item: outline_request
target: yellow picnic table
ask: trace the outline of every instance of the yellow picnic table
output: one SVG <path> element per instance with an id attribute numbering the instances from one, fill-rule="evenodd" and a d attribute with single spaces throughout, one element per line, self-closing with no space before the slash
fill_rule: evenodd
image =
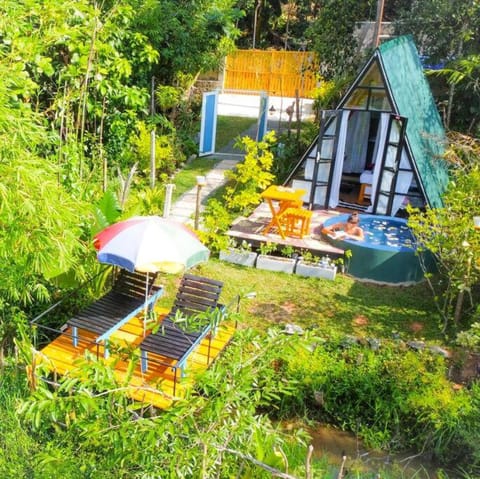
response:
<path id="1" fill-rule="evenodd" d="M 275 185 L 270 185 L 265 191 L 261 193 L 262 198 L 267 202 L 272 214 L 272 218 L 268 225 L 263 229 L 262 233 L 267 234 L 272 228 L 277 227 L 278 231 L 283 240 L 286 236 L 285 231 L 280 220 L 281 215 L 289 208 L 296 208 L 301 207 L 303 203 L 302 199 L 306 192 L 304 189 L 295 189 L 287 187 Z"/>

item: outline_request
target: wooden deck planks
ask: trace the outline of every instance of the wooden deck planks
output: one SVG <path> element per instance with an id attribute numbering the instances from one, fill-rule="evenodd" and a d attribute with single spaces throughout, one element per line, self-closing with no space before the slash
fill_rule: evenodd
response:
<path id="1" fill-rule="evenodd" d="M 188 358 L 185 378 L 181 378 L 181 372 L 177 369 L 177 382 L 174 395 L 174 370 L 175 360 L 149 353 L 149 370 L 143 373 L 138 363 L 129 381 L 130 390 L 126 393 L 136 401 L 152 405 L 157 408 L 166 409 L 172 406 L 176 400 L 183 398 L 187 389 L 192 386 L 192 373 L 204 370 L 216 359 L 230 341 L 236 328 L 232 325 L 221 325 L 210 343 L 210 354 L 208 335 Z M 95 356 L 98 348 L 99 357 L 103 358 L 104 349 L 102 344 L 97 347 L 95 343 L 96 335 L 88 331 L 78 330 L 81 341 L 78 347 L 73 347 L 70 327 L 40 351 L 37 357 L 37 363 L 42 362 L 53 372 L 63 375 L 78 370 L 78 362 L 85 358 L 85 354 L 87 350 Z M 137 347 L 143 339 L 143 318 L 140 313 L 112 335 L 110 346 L 112 354 L 107 362 L 115 366 L 115 376 L 120 383 L 125 382 L 128 368 L 129 360 L 123 360 L 114 355 L 115 347 Z M 164 308 L 155 309 L 161 320 L 169 310 Z"/>

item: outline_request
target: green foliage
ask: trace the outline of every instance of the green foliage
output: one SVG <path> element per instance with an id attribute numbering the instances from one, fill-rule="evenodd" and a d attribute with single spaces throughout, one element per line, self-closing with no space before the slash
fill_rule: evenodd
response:
<path id="1" fill-rule="evenodd" d="M 276 144 L 273 149 L 274 155 L 274 159 L 271 171 L 275 178 L 277 184 L 283 184 L 298 161 L 299 157 L 310 145 L 318 133 L 318 125 L 314 122 L 303 122 L 297 126 L 299 134 L 294 135 L 286 133 L 280 135 Z"/>
<path id="2" fill-rule="evenodd" d="M 293 257 L 295 250 L 293 246 L 291 245 L 286 245 L 280 249 L 280 252 L 283 256 L 288 257 Z"/>
<path id="3" fill-rule="evenodd" d="M 164 85 L 171 85 L 179 78 L 179 74 L 196 76 L 200 71 L 207 71 L 215 69 L 220 63 L 225 54 L 233 49 L 233 40 L 238 34 L 235 24 L 240 12 L 236 9 L 234 0 L 210 0 L 196 3 L 169 0 L 160 2 L 147 2 L 137 6 L 136 22 L 138 27 L 149 39 L 160 56 L 154 71 L 154 76 Z"/>
<path id="4" fill-rule="evenodd" d="M 402 289 L 359 284 L 348 278 L 339 278 L 335 281 L 310 281 L 259 270 L 243 269 L 212 260 L 201 266 L 200 274 L 219 279 L 226 278 L 223 303 L 228 303 L 247 284 L 258 296 L 240 308 L 243 326 L 230 346 L 211 368 L 195 380 L 196 387 L 187 401 L 177 403 L 172 410 L 158 414 L 122 398 L 124 383 L 119 383 L 103 366 L 92 361 L 79 367 L 82 379 L 62 386 L 61 391 L 43 387 L 21 407 L 25 415 L 17 415 L 20 442 L 23 434 L 36 447 L 15 466 L 22 472 L 27 459 L 39 477 L 56 477 L 52 469 L 55 465 L 60 472 L 76 468 L 84 474 L 131 478 L 162 474 L 168 477 L 192 477 L 205 467 L 224 478 L 248 470 L 252 477 L 271 477 L 251 461 L 256 458 L 285 471 L 283 464 L 288 463 L 288 473 L 305 478 L 305 437 L 289 437 L 272 428 L 269 418 L 303 418 L 307 420 L 326 418 L 327 414 L 314 398 L 326 400 L 328 416 L 362 434 L 372 444 L 389 443 L 392 448 L 401 449 L 405 435 L 409 444 L 425 444 L 446 458 L 464 450 L 469 461 L 476 461 L 478 439 L 478 389 L 458 391 L 458 405 L 454 407 L 457 395 L 443 378 L 446 368 L 444 360 L 427 352 L 415 353 L 385 339 L 393 327 L 408 339 L 408 326 L 413 318 L 424 323 L 423 335 L 433 335 L 429 323 L 432 307 L 424 285 Z M 278 329 L 267 331 L 268 325 L 286 321 L 301 325 L 307 330 L 303 337 L 280 334 Z M 381 337 L 380 348 L 374 351 L 336 333 L 342 329 L 362 337 Z M 177 278 L 165 277 L 167 301 L 173 298 Z M 325 477 L 325 462 L 315 460 L 312 466 L 314 477 Z M 355 328 L 352 321 L 360 313 L 371 319 L 367 325 Z M 5 450 L 0 449 L 0 461 L 15 454 L 11 441 Z M 39 429 L 33 430 L 38 400 Z M 438 431 L 427 437 L 434 425 Z M 287 459 L 279 461 L 282 450 Z M 67 410 L 73 413 L 66 423 Z M 356 413 L 362 419 L 357 424 Z M 412 396 L 401 396 L 406 391 Z"/>
<path id="5" fill-rule="evenodd" d="M 14 343 L 14 339 L 18 336 L 20 331 L 26 326 L 27 320 L 25 313 L 19 308 L 9 303 L 0 297 L 0 364 L 6 353 L 7 354 L 12 354 Z"/>
<path id="6" fill-rule="evenodd" d="M 42 439 L 41 437 L 35 438 L 30 434 L 30 428 L 24 427 L 16 411 L 17 403 L 27 397 L 29 393 L 26 387 L 25 377 L 16 370 L 14 365 L 8 364 L 2 371 L 0 378 L 0 476 L 6 478 L 22 478 L 34 475 L 35 466 L 34 455 L 40 446 Z"/>
<path id="7" fill-rule="evenodd" d="M 480 86 L 477 81 L 480 75 L 480 55 L 479 53 L 470 55 L 452 62 L 449 66 L 439 70 L 432 70 L 430 74 L 444 77 L 451 88 L 455 87 L 455 94 L 457 98 L 455 104 L 451 105 L 455 121 L 456 127 L 473 135 L 478 137 L 480 126 L 479 120 L 480 114 Z"/>
<path id="8" fill-rule="evenodd" d="M 273 154 L 271 150 L 275 140 L 275 132 L 269 132 L 261 142 L 257 142 L 246 136 L 237 142 L 246 150 L 245 159 L 236 165 L 235 169 L 224 172 L 228 182 L 222 195 L 222 202 L 214 198 L 208 201 L 207 206 L 202 214 L 203 222 L 203 230 L 200 234 L 201 239 L 213 252 L 217 252 L 228 247 L 228 238 L 224 235 L 234 218 L 240 214 L 247 214 L 260 203 L 261 199 L 260 193 L 273 181 L 274 177 L 270 172 L 273 164 Z"/>
<path id="9" fill-rule="evenodd" d="M 261 242 L 259 246 L 259 250 L 262 255 L 268 255 L 271 253 L 275 252 L 277 249 L 277 244 L 273 242 L 264 242 L 266 243 Z"/>
<path id="10" fill-rule="evenodd" d="M 80 200 L 73 199 L 59 183 L 59 171 L 46 159 L 41 157 L 38 153 L 50 146 L 49 137 L 41 122 L 40 116 L 32 112 L 26 103 L 19 102 L 10 89 L 9 82 L 17 82 L 19 86 L 25 84 L 25 75 L 20 71 L 12 71 L 0 62 L 0 70 L 9 80 L 0 84 L 0 148 L 2 159 L 0 163 L 0 225 L 0 259 L 3 265 L 0 271 L 0 297 L 17 304 L 28 305 L 35 301 L 45 302 L 50 296 L 48 284 L 49 280 L 72 269 L 82 272 L 79 260 L 85 251 L 82 243 L 85 233 L 84 223 L 87 219 L 88 206 Z"/>
<path id="11" fill-rule="evenodd" d="M 165 111 L 170 110 L 178 105 L 181 99 L 181 92 L 179 88 L 174 87 L 166 85 L 158 85 L 155 90 L 155 99 L 158 106 L 160 107 L 161 111 Z"/>
<path id="12" fill-rule="evenodd" d="M 203 227 L 202 230 L 198 231 L 198 235 L 202 242 L 207 245 L 212 253 L 216 253 L 224 249 L 228 246 L 228 239 L 225 233 L 228 229 L 233 218 L 232 216 L 222 203 L 216 199 L 210 199 L 207 204 L 202 214 Z"/>
<path id="13" fill-rule="evenodd" d="M 468 330 L 462 331 L 457 335 L 457 342 L 459 345 L 464 347 L 471 351 L 480 352 L 480 322 L 473 322 Z"/>
<path id="14" fill-rule="evenodd" d="M 340 2 L 329 0 L 324 3 L 317 18 L 313 21 L 307 30 L 307 36 L 312 42 L 313 49 L 317 54 L 321 62 L 320 73 L 325 80 L 352 75 L 364 59 L 364 55 L 369 52 L 361 52 L 357 41 L 353 34 L 356 24 L 360 20 L 369 20 L 373 12 L 374 0 L 351 0 Z"/>
<path id="15" fill-rule="evenodd" d="M 243 161 L 237 164 L 234 170 L 225 171 L 225 176 L 229 182 L 225 189 L 223 197 L 226 206 L 230 213 L 245 215 L 252 211 L 253 207 L 257 206 L 261 200 L 261 192 L 272 183 L 274 177 L 271 171 L 273 164 L 273 154 L 271 149 L 275 141 L 275 132 L 268 132 L 261 142 L 257 142 L 248 137 L 243 137 L 239 142 L 245 150 L 245 156 Z"/>
<path id="16" fill-rule="evenodd" d="M 471 460 L 474 454 L 473 439 L 479 435 L 473 432 L 470 426 L 478 414 L 473 405 L 478 399 L 478 391 L 454 391 L 445 377 L 445 359 L 432 353 L 406 350 L 400 345 L 384 341 L 378 346 L 372 338 L 362 345 L 349 336 L 327 339 L 311 336 L 297 342 L 294 351 L 281 356 L 283 376 L 287 382 L 292 379 L 300 384 L 295 394 L 277 403 L 281 416 L 306 414 L 358 433 L 372 447 L 394 450 L 412 447 L 431 450 L 446 463 L 456 464 L 458 460 L 457 447 L 467 447 Z M 468 434 L 464 434 L 464 427 L 468 427 Z M 479 467 L 477 462 L 471 466 Z"/>
<path id="17" fill-rule="evenodd" d="M 408 4 L 399 9 L 395 24 L 396 33 L 403 34 L 413 34 L 417 43 L 432 63 L 442 61 L 459 60 L 458 53 L 459 44 L 463 44 L 461 54 L 478 52 L 478 44 L 479 34 L 477 26 L 480 13 L 480 7 L 476 0 L 465 0 L 461 3 L 444 0 L 429 0 Z"/>
<path id="18" fill-rule="evenodd" d="M 43 2 L 34 5 L 19 5 L 9 2 L 2 8 L 7 9 L 11 3 L 12 7 L 4 17 L 11 20 L 4 25 L 4 30 L 9 45 L 3 52 L 5 62 L 15 61 L 36 87 L 34 91 L 22 94 L 21 99 L 34 104 L 38 112 L 45 115 L 52 132 L 57 134 L 57 145 L 58 163 L 64 167 L 65 181 L 75 181 L 76 177 L 84 178 L 86 162 L 89 170 L 99 166 L 88 155 L 98 151 L 96 143 L 100 138 L 104 146 L 103 151 L 112 158 L 111 166 L 116 166 L 128 144 L 128 131 L 134 127 L 136 112 L 145 106 L 148 95 L 147 90 L 133 84 L 132 79 L 158 58 L 158 53 L 154 51 L 144 35 L 134 29 L 132 25 L 135 13 L 129 1 L 122 2 L 114 7 L 102 9 L 83 1 Z M 78 161 L 78 169 L 70 169 L 69 165 L 72 160 Z M 76 150 L 76 158 L 68 157 L 65 152 Z"/>
<path id="19" fill-rule="evenodd" d="M 413 34 L 420 51 L 426 56 L 429 65 L 444 64 L 444 69 L 432 73 L 446 79 L 449 85 L 436 85 L 437 97 L 447 105 L 445 120 L 447 127 L 453 127 L 459 130 L 475 134 L 475 124 L 478 129 L 478 101 L 479 97 L 478 80 L 478 56 L 480 52 L 480 33 L 478 27 L 480 20 L 480 6 L 477 0 L 465 0 L 461 2 L 452 2 L 448 0 L 429 0 L 420 2 L 413 2 L 400 8 L 395 23 L 396 34 Z"/>
<path id="20" fill-rule="evenodd" d="M 40 445 L 30 451 L 30 461 L 39 477 L 60 477 L 71 473 L 70 477 L 88 477 L 93 474 L 109 478 L 137 478 L 162 475 L 168 477 L 228 477 L 238 474 L 242 477 L 269 478 L 272 474 L 262 469 L 266 466 L 299 475 L 304 471 L 305 435 L 300 433 L 286 437 L 274 428 L 267 416 L 258 412 L 280 397 L 293 395 L 295 382 L 282 380 L 282 373 L 271 359 L 289 349 L 287 337 L 272 333 L 260 342 L 253 332 L 246 331 L 238 335 L 236 342 L 226 353 L 225 358 L 200 376 L 196 377 L 197 388 L 188 400 L 176 404 L 175 408 L 160 414 L 153 414 L 139 404 L 132 404 L 124 395 L 125 383 L 118 382 L 109 367 L 91 358 L 79 363 L 78 375 L 62 378 L 58 387 L 52 390 L 41 382 L 34 393 L 20 402 L 16 418 L 18 426 L 28 433 L 22 433 L 30 441 L 38 439 Z M 8 443 L 8 449 L 0 451 L 0 461 L 12 452 L 13 443 Z M 19 472 L 25 471 L 25 465 L 21 462 L 17 464 Z M 289 460 L 283 451 L 288 446 Z M 316 471 L 318 466 L 314 463 L 311 470 Z"/>
<path id="21" fill-rule="evenodd" d="M 175 170 L 178 164 L 185 159 L 182 153 L 176 148 L 175 141 L 175 132 L 168 135 L 156 135 L 155 144 L 155 160 L 157 177 L 164 175 L 170 176 Z M 150 169 L 151 134 L 144 123 L 139 123 L 138 128 L 138 135 L 135 136 L 132 142 L 136 149 L 139 161 L 139 167 L 144 177 L 148 177 Z"/>
<path id="22" fill-rule="evenodd" d="M 172 319 L 172 322 L 176 325 L 178 325 L 181 330 L 188 332 L 196 332 L 201 331 L 208 327 L 209 331 L 217 331 L 222 322 L 228 320 L 232 320 L 232 313 L 219 307 L 212 310 L 208 310 L 204 312 L 193 315 L 185 315 L 179 310 L 177 310 L 175 315 Z M 162 323 L 159 323 L 153 330 L 153 332 L 160 331 L 160 334 L 164 334 Z"/>
<path id="23" fill-rule="evenodd" d="M 121 208 L 117 197 L 113 191 L 109 189 L 103 195 L 94 207 L 94 224 L 91 233 L 92 237 L 100 231 L 117 221 L 121 213 Z"/>
<path id="24" fill-rule="evenodd" d="M 239 244 L 234 238 L 230 237 L 228 243 L 228 248 L 232 250 L 238 251 L 242 253 L 248 253 L 252 251 L 252 245 L 245 240 L 242 240 Z"/>
<path id="25" fill-rule="evenodd" d="M 301 251 L 301 258 L 304 263 L 311 264 L 316 264 L 319 262 L 320 258 L 321 257 L 312 254 L 311 251 L 307 250 L 303 251 Z"/>
<path id="26" fill-rule="evenodd" d="M 162 216 L 166 192 L 165 191 L 165 184 L 159 184 L 157 183 L 155 187 L 141 190 L 136 190 L 127 203 L 128 216 L 143 215 L 157 215 Z"/>
<path id="27" fill-rule="evenodd" d="M 408 223 L 420 245 L 420 251 L 426 250 L 435 256 L 440 277 L 444 281 L 438 285 L 428 274 L 427 278 L 431 287 L 437 307 L 442 316 L 445 330 L 449 322 L 457 324 L 463 316 L 471 313 L 473 305 L 472 286 L 478 282 L 480 275 L 478 264 L 480 256 L 480 239 L 478 233 L 473 226 L 473 214 L 480 210 L 480 201 L 476 193 L 480 187 L 480 170 L 474 165 L 471 169 L 457 170 L 453 180 L 444 196 L 444 208 L 428 209 L 424 212 L 412 208 L 408 208 L 410 215 Z M 469 302 L 464 304 L 465 297 L 469 298 Z"/>
<path id="28" fill-rule="evenodd" d="M 314 107 L 318 117 L 321 110 L 337 108 L 336 107 L 339 101 L 353 80 L 351 76 L 338 76 L 330 81 L 321 81 L 319 87 L 313 91 Z"/>
<path id="29" fill-rule="evenodd" d="M 305 32 L 312 20 L 318 16 L 322 10 L 320 3 L 303 0 L 296 1 L 290 0 L 281 1 L 277 0 L 241 0 L 237 2 L 238 7 L 243 9 L 245 13 L 238 23 L 243 35 L 236 43 L 242 48 L 252 48 L 253 43 L 255 48 L 266 49 L 270 48 L 295 51 L 304 49 L 307 42 Z M 254 34 L 256 38 L 253 40 Z"/>

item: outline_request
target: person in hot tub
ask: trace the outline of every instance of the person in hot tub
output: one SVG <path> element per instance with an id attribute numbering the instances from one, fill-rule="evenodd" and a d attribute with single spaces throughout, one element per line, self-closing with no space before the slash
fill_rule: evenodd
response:
<path id="1" fill-rule="evenodd" d="M 359 225 L 360 220 L 358 214 L 354 212 L 348 218 L 346 222 L 336 223 L 330 226 L 326 227 L 322 229 L 322 233 L 340 239 L 344 237 L 359 240 L 364 240 L 364 234 L 363 230 Z"/>

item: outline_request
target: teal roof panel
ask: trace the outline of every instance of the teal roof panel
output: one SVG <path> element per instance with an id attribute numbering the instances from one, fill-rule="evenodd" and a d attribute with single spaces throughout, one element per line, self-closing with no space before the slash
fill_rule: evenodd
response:
<path id="1" fill-rule="evenodd" d="M 445 132 L 419 58 L 417 50 L 411 36 L 401 36 L 381 45 L 378 49 L 380 59 L 398 114 L 408 118 L 407 129 L 407 139 L 423 185 L 429 204 L 433 207 L 443 206 L 441 197 L 446 188 L 448 181 L 448 167 L 443 157 L 446 141 Z"/>

